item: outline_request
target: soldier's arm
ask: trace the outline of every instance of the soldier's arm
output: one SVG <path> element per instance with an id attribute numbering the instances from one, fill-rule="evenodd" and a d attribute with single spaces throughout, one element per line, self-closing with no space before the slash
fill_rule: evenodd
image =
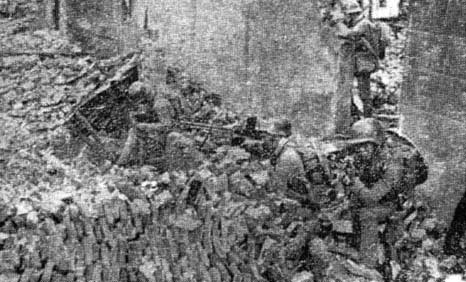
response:
<path id="1" fill-rule="evenodd" d="M 387 166 L 386 170 L 382 178 L 377 181 L 371 188 L 367 188 L 359 179 L 356 179 L 353 186 L 353 190 L 361 201 L 365 204 L 374 204 L 380 201 L 384 197 L 394 192 L 399 184 L 399 182 L 402 178 L 402 167 L 394 162 L 389 162 Z"/>
<path id="2" fill-rule="evenodd" d="M 365 22 L 360 23 L 355 26 L 351 28 L 350 28 L 343 23 L 339 21 L 336 25 L 337 33 L 336 31 L 337 36 L 341 38 L 355 40 L 360 37 L 367 33 L 368 29 L 368 24 Z"/>
<path id="3" fill-rule="evenodd" d="M 383 181 L 379 181 L 372 186 L 374 187 L 368 188 L 357 178 L 356 178 L 353 185 L 351 189 L 356 195 L 359 200 L 365 205 L 375 204 L 384 196 L 390 191 L 390 187 Z"/>
<path id="4" fill-rule="evenodd" d="M 368 196 L 372 196 L 373 200 L 378 202 L 384 197 L 389 195 L 391 193 L 395 193 L 394 197 L 398 196 L 397 195 L 403 187 L 399 187 L 402 185 L 403 173 L 403 165 L 394 159 L 390 159 L 386 164 L 386 168 L 382 178 L 377 181 L 369 191 L 370 191 Z"/>

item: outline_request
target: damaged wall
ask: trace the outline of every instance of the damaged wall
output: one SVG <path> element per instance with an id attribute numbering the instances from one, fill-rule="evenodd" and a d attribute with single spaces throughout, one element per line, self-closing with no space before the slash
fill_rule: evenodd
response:
<path id="1" fill-rule="evenodd" d="M 289 2 L 264 0 L 222 1 L 206 0 L 182 0 L 178 1 L 158 0 L 105 1 L 47 0 L 51 3 L 59 2 L 62 13 L 61 17 L 67 17 L 66 32 L 82 44 L 85 49 L 97 50 L 99 54 L 109 56 L 121 52 L 137 45 L 145 28 L 157 39 L 156 45 L 166 50 L 166 59 L 168 64 L 176 64 L 186 68 L 198 80 L 206 82 L 212 90 L 223 95 L 224 99 L 238 109 L 267 116 L 291 116 L 300 130 L 313 135 L 321 134 L 325 127 L 330 125 L 330 96 L 335 87 L 335 55 L 333 51 L 324 48 L 322 26 L 319 17 L 318 2 L 302 0 Z"/>
<path id="2" fill-rule="evenodd" d="M 128 13 L 126 5 L 126 1 L 119 1 L 105 0 L 99 1 L 83 0 L 42 0 L 40 4 L 44 16 L 43 21 L 48 28 L 59 30 L 74 40 L 80 43 L 82 48 L 86 51 L 92 51 L 99 57 L 110 57 L 135 47 L 138 39 L 141 34 L 128 18 Z"/>
<path id="3" fill-rule="evenodd" d="M 246 107 L 248 112 L 269 115 L 291 115 L 306 132 L 315 134 L 322 131 L 329 119 L 329 94 L 334 88 L 333 80 L 335 69 L 331 63 L 335 56 L 321 46 L 319 12 L 316 2 L 302 0 L 289 2 L 264 0 L 236 1 L 192 0 L 169 1 L 163 0 L 136 0 L 132 2 L 134 20 L 141 29 L 145 25 L 158 34 L 159 45 L 167 49 L 167 61 L 188 67 L 189 72 L 205 82 L 215 91 L 222 94 L 227 101 L 231 102 L 239 109 Z"/>
<path id="4" fill-rule="evenodd" d="M 449 223 L 455 208 L 465 189 L 466 175 L 465 147 L 466 143 L 466 77 L 464 70 L 466 63 L 466 21 L 464 17 L 466 10 L 466 4 L 458 1 L 430 1 L 412 1 L 411 31 L 408 55 L 410 68 L 407 73 L 402 101 L 402 111 L 405 117 L 403 130 L 412 137 L 426 155 L 431 168 L 430 180 L 422 187 L 421 192 L 432 199 L 432 204 L 438 208 L 438 214 Z"/>

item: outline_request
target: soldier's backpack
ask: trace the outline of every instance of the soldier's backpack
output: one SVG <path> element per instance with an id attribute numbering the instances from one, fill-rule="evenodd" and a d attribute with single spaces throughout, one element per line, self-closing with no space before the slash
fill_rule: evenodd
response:
<path id="1" fill-rule="evenodd" d="M 429 172 L 429 168 L 420 152 L 417 149 L 414 143 L 407 137 L 403 135 L 396 130 L 392 129 L 385 130 L 387 137 L 394 141 L 392 142 L 399 145 L 397 147 L 404 146 L 406 149 L 405 156 L 404 160 L 405 172 L 409 174 L 409 177 L 413 177 L 414 185 L 419 185 L 423 183 L 427 180 Z"/>

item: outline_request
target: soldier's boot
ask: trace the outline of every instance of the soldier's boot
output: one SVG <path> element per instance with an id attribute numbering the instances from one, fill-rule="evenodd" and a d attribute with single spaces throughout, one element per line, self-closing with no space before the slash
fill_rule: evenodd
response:
<path id="1" fill-rule="evenodd" d="M 363 102 L 364 110 L 364 117 L 371 117 L 373 113 L 373 102 L 371 97 L 370 80 L 370 73 L 362 73 L 357 76 L 357 79 L 359 96 L 362 102 Z"/>

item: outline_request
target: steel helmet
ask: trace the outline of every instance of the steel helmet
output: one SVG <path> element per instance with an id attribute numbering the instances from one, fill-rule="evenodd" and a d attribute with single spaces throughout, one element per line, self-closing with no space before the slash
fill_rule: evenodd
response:
<path id="1" fill-rule="evenodd" d="M 358 121 L 353 124 L 350 131 L 352 139 L 348 140 L 348 144 L 358 144 L 370 142 L 372 143 L 379 144 L 383 142 L 384 138 L 384 131 L 382 126 L 379 121 L 373 118 L 366 118 Z"/>
<path id="2" fill-rule="evenodd" d="M 348 14 L 359 13 L 363 11 L 359 4 L 356 0 L 344 0 L 342 3 L 342 8 L 344 13 Z"/>

